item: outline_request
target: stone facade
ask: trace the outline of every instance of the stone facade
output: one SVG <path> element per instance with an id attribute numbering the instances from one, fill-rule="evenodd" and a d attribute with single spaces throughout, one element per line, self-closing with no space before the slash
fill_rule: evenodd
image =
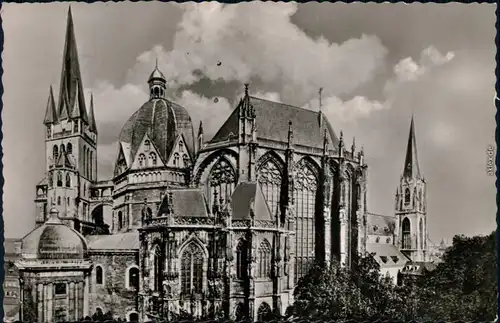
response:
<path id="1" fill-rule="evenodd" d="M 81 258 L 52 259 L 52 264 L 36 259 L 46 273 L 40 276 L 35 270 L 36 262 L 24 257 L 19 263 L 24 286 L 21 298 L 30 296 L 36 307 L 40 321 L 63 319 L 59 306 L 67 305 L 66 319 L 92 314 L 100 310 L 128 320 L 145 320 L 161 317 L 171 318 L 184 312 L 196 316 L 217 313 L 233 318 L 264 319 L 273 313 L 282 315 L 293 300 L 294 287 L 316 261 L 326 266 L 335 261 L 351 268 L 357 256 L 371 251 L 366 246 L 380 237 L 369 229 L 373 224 L 366 211 L 367 173 L 363 150 L 356 150 L 355 141 L 347 148 L 342 133 L 337 135 L 322 112 L 304 109 L 251 96 L 247 84 L 243 97 L 212 139 L 205 140 L 202 123 L 196 135 L 187 110 L 166 98 L 167 80 L 156 65 L 149 78 L 150 98 L 125 123 L 118 137 L 118 152 L 112 179 L 97 180 L 97 131 L 92 97 L 87 111 L 80 74 L 72 16 L 69 11 L 60 94 L 57 103 L 50 89 L 46 115 L 47 177 L 37 185 L 37 226 L 43 229 L 59 221 L 85 237 Z M 397 226 L 391 233 L 389 245 L 399 244 L 401 235 Z M 73 269 L 67 278 L 54 264 L 58 261 Z M 23 238 L 23 249 L 32 250 L 33 234 Z M 67 294 L 55 293 L 58 281 L 65 282 Z M 53 241 L 55 253 L 65 248 L 63 241 Z M 58 215 L 48 222 L 48 207 Z M 407 259 L 395 247 L 395 258 Z M 420 209 L 414 215 L 425 216 L 425 209 Z M 423 189 L 423 179 L 414 186 Z M 46 243 L 45 239 L 38 239 L 37 245 Z"/>

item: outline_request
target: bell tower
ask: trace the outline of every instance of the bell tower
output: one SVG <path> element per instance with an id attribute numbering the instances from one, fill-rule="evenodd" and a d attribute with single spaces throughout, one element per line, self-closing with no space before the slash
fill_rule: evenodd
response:
<path id="1" fill-rule="evenodd" d="M 90 188 L 95 182 L 97 178 L 97 130 L 94 113 L 93 98 L 91 97 L 89 110 L 87 110 L 79 64 L 71 7 L 68 12 L 59 94 L 57 103 L 51 86 L 44 121 L 46 129 L 45 139 L 46 151 L 46 179 L 47 189 L 46 193 L 45 210 L 53 207 L 57 209 L 60 217 L 65 223 L 70 224 L 76 229 L 80 231 L 80 223 L 91 221 L 89 213 L 90 199 Z M 37 215 L 36 224 L 40 225 L 46 221 L 48 216 L 45 211 Z"/>
<path id="2" fill-rule="evenodd" d="M 415 262 L 423 261 L 427 261 L 428 254 L 427 239 L 427 219 L 426 182 L 420 171 L 417 150 L 414 120 L 412 115 L 407 146 L 404 168 L 396 194 L 395 202 L 396 228 L 396 236 L 395 243 L 402 253 Z"/>

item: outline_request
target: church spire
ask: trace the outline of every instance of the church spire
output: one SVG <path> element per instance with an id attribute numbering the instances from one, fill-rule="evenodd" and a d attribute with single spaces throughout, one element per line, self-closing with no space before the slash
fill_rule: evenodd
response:
<path id="1" fill-rule="evenodd" d="M 51 85 L 49 91 L 49 96 L 47 104 L 45 116 L 44 120 L 44 124 L 47 125 L 51 124 L 57 121 L 58 117 L 56 109 L 55 104 L 52 87 Z"/>
<path id="2" fill-rule="evenodd" d="M 90 130 L 97 134 L 97 128 L 95 119 L 94 108 L 93 97 L 93 93 L 91 93 L 90 103 L 89 118 L 89 124 Z"/>
<path id="3" fill-rule="evenodd" d="M 60 86 L 58 106 L 58 113 L 60 117 L 81 118 L 86 122 L 88 122 L 88 117 L 86 109 L 80 70 L 72 14 L 70 6 L 68 11 L 66 32 L 62 66 Z"/>
<path id="4" fill-rule="evenodd" d="M 415 133 L 414 118 L 412 114 L 409 134 L 405 162 L 404 167 L 403 176 L 407 178 L 421 178 L 420 170 L 418 161 L 416 139 Z"/>
<path id="5" fill-rule="evenodd" d="M 164 75 L 160 70 L 158 66 L 158 60 L 156 57 L 155 67 L 148 80 L 148 82 L 150 89 L 150 99 L 159 98 L 164 98 L 166 94 L 166 79 Z"/>

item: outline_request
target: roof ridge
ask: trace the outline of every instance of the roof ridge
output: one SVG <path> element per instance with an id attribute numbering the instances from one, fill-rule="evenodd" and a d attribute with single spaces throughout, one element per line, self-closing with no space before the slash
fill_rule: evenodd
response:
<path id="1" fill-rule="evenodd" d="M 250 98 L 264 101 L 278 104 L 292 108 L 293 108 L 305 111 L 316 112 L 316 111 L 309 109 L 300 107 L 286 103 L 273 101 L 268 99 L 260 98 L 255 96 L 249 95 Z"/>

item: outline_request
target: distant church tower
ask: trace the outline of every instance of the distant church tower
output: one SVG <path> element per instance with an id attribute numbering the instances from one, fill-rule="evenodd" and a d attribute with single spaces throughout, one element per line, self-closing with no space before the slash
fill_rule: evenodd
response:
<path id="1" fill-rule="evenodd" d="M 400 183 L 397 189 L 396 198 L 395 214 L 397 219 L 396 224 L 396 244 L 403 254 L 410 258 L 414 262 L 427 261 L 428 253 L 427 244 L 426 191 L 426 182 L 420 171 L 418 159 L 415 131 L 414 120 L 412 115 L 403 174 L 400 179 Z"/>
<path id="2" fill-rule="evenodd" d="M 52 88 L 50 88 L 44 123 L 46 130 L 45 140 L 46 148 L 46 170 L 47 174 L 45 192 L 46 201 L 37 198 L 36 203 L 44 203 L 43 212 L 37 215 L 36 223 L 37 227 L 47 220 L 47 208 L 55 207 L 59 212 L 59 216 L 64 222 L 72 225 L 76 230 L 80 230 L 80 224 L 92 221 L 89 214 L 90 196 L 90 187 L 96 181 L 97 173 L 97 130 L 93 108 L 93 99 L 91 98 L 89 111 L 87 111 L 80 70 L 72 16 L 70 7 L 68 14 L 60 86 L 57 103 L 54 99 Z"/>

